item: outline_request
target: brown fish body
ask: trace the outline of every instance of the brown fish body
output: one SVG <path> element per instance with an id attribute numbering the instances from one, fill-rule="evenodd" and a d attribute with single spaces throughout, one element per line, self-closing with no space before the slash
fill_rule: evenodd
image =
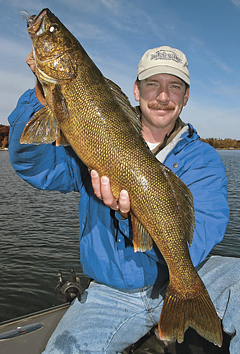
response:
<path id="1" fill-rule="evenodd" d="M 183 341 L 185 330 L 190 326 L 197 330 L 200 335 L 220 346 L 222 342 L 222 335 L 219 321 L 208 294 L 190 259 L 187 242 L 191 243 L 194 224 L 194 213 L 192 195 L 184 183 L 171 171 L 159 162 L 148 149 L 142 137 L 139 124 L 135 114 L 127 99 L 116 85 L 106 80 L 78 42 L 52 13 L 47 9 L 42 11 L 28 28 L 35 51 L 37 75 L 43 86 L 48 107 L 38 112 L 26 127 L 21 139 L 22 143 L 52 142 L 57 138 L 48 132 L 49 136 L 43 139 L 42 128 L 38 129 L 38 121 L 45 115 L 56 118 L 58 124 L 55 130 L 59 136 L 58 125 L 65 137 L 82 161 L 91 169 L 96 169 L 100 176 L 109 176 L 114 197 L 118 198 L 122 189 L 128 190 L 131 202 L 131 217 L 133 232 L 134 247 L 137 252 L 152 248 L 152 238 L 165 259 L 169 269 L 170 280 L 159 323 L 159 332 L 162 339 Z"/>

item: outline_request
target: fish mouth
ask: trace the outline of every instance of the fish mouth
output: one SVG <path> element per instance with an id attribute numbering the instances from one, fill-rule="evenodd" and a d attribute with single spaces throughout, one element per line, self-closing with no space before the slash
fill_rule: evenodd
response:
<path id="1" fill-rule="evenodd" d="M 48 18 L 52 15 L 53 15 L 51 11 L 47 8 L 44 8 L 38 15 L 34 15 L 31 17 L 31 21 L 29 21 L 27 26 L 28 32 L 32 41 L 33 47 L 33 55 L 35 60 L 35 62 L 37 58 L 39 62 L 44 63 L 45 63 L 52 60 L 53 59 L 57 59 L 63 55 L 61 54 L 52 56 L 47 59 L 41 61 L 37 55 L 34 44 L 35 40 L 34 39 L 44 33 L 46 29 L 46 18 Z"/>
<path id="2" fill-rule="evenodd" d="M 33 37 L 41 35 L 44 32 L 45 28 L 45 17 L 51 13 L 51 11 L 50 10 L 46 8 L 47 9 L 43 9 L 39 14 L 33 18 L 31 22 L 28 23 L 28 31 L 30 36 Z"/>

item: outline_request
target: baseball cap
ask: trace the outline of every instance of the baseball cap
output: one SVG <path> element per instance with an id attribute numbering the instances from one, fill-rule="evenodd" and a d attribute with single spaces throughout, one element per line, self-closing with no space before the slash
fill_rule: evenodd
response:
<path id="1" fill-rule="evenodd" d="M 137 70 L 137 77 L 139 80 L 143 80 L 151 76 L 158 74 L 170 74 L 178 77 L 190 86 L 189 72 L 187 59 L 184 53 L 177 49 L 166 46 L 162 46 L 156 48 L 147 50 L 142 57 L 139 63 Z"/>

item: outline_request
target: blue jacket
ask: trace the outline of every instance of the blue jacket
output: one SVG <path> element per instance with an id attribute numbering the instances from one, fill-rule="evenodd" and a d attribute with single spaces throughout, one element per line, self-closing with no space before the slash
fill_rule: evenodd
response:
<path id="1" fill-rule="evenodd" d="M 80 192 L 79 212 L 80 239 L 80 259 L 83 271 L 87 276 L 94 279 L 98 282 L 121 289 L 132 289 L 150 285 L 166 280 L 168 276 L 167 266 L 159 250 L 154 246 L 151 251 L 134 253 L 128 219 L 123 220 L 119 213 L 108 208 L 94 195 L 88 170 L 71 148 L 57 147 L 53 144 L 47 145 L 20 145 L 19 140 L 25 126 L 34 113 L 42 107 L 35 95 L 34 90 L 28 90 L 19 100 L 16 108 L 9 117 L 10 128 L 9 141 L 9 151 L 11 163 L 19 176 L 36 188 L 48 190 L 57 190 L 63 193 L 74 191 Z M 215 244 L 219 243 L 223 238 L 229 219 L 229 209 L 227 201 L 227 180 L 224 167 L 217 152 L 210 146 L 202 142 L 194 129 L 190 126 L 168 153 L 163 162 L 180 177 L 190 189 L 194 197 L 195 217 L 196 223 L 192 246 L 190 248 L 190 255 L 195 266 L 205 259 Z"/>

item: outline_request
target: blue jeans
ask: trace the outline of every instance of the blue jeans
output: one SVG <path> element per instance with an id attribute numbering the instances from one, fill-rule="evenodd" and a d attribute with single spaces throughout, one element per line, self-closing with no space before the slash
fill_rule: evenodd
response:
<path id="1" fill-rule="evenodd" d="M 120 290 L 109 287 L 105 285 L 92 282 L 89 287 L 84 293 L 80 302 L 76 299 L 71 305 L 59 324 L 49 341 L 43 354 L 81 354 L 104 353 L 113 354 L 120 353 L 127 347 L 136 342 L 148 332 L 153 326 L 158 324 L 164 297 L 168 283 L 161 286 L 152 286 L 144 288 L 132 290 Z M 226 333 L 234 335 L 230 344 L 230 354 L 239 354 L 240 346 L 240 259 L 225 257 L 213 256 L 200 266 L 198 272 L 204 282 L 215 307 L 218 315 L 222 320 L 223 328 Z"/>

